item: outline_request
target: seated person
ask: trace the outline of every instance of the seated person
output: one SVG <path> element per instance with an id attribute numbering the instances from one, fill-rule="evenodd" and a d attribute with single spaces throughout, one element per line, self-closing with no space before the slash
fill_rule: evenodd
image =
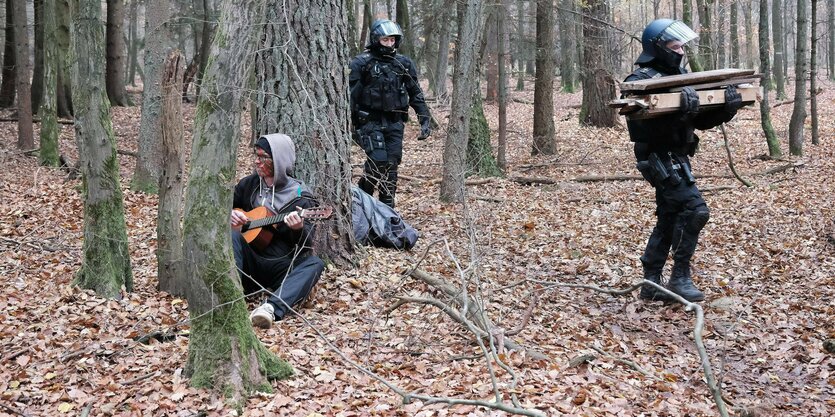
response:
<path id="1" fill-rule="evenodd" d="M 305 184 L 291 176 L 295 161 L 295 148 L 291 139 L 283 134 L 271 134 L 260 137 L 255 144 L 255 172 L 245 177 L 235 186 L 233 210 L 230 215 L 233 247 L 236 265 L 239 271 L 244 292 L 248 294 L 266 288 L 275 289 L 266 302 L 251 312 L 250 319 L 253 325 L 262 328 L 269 328 L 275 320 L 283 318 L 291 307 L 306 298 L 318 280 L 324 268 L 324 261 L 311 253 L 314 228 L 313 224 L 305 223 L 296 210 L 316 206 L 317 202 Z M 268 226 L 272 232 L 272 238 L 260 249 L 248 244 L 241 232 L 241 227 L 250 220 L 244 213 L 262 205 L 275 214 L 289 213 L 281 222 Z"/>

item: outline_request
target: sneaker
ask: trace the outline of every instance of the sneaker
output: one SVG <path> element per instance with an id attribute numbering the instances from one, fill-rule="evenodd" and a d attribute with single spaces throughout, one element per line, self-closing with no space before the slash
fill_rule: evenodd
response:
<path id="1" fill-rule="evenodd" d="M 250 320 L 253 326 L 262 328 L 267 329 L 271 327 L 275 319 L 274 312 L 274 308 L 272 304 L 266 302 L 255 309 L 250 315 Z"/>

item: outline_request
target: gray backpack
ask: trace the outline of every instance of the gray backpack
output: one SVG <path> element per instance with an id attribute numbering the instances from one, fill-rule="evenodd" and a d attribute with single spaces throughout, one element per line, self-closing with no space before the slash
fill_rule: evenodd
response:
<path id="1" fill-rule="evenodd" d="M 364 192 L 356 186 L 352 186 L 352 215 L 354 234 L 357 241 L 365 245 L 409 250 L 414 246 L 419 236 L 416 230 L 402 219 L 400 215 L 392 208 Z"/>

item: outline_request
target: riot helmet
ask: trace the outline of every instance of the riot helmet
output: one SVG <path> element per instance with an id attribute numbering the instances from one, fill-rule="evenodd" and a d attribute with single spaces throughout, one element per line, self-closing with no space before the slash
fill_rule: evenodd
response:
<path id="1" fill-rule="evenodd" d="M 393 53 L 395 49 L 399 48 L 403 35 L 403 33 L 399 25 L 387 19 L 378 19 L 372 25 L 369 34 L 369 41 L 368 48 L 380 48 L 384 52 Z M 395 41 L 393 48 L 385 47 L 380 44 L 380 38 L 389 37 L 389 36 L 394 37 Z"/>
<path id="2" fill-rule="evenodd" d="M 685 65 L 681 64 L 686 54 L 681 49 L 684 45 L 699 37 L 693 30 L 681 21 L 669 19 L 657 19 L 648 24 L 642 33 L 642 52 L 635 64 L 642 66 L 654 62 L 670 70 L 676 70 Z"/>

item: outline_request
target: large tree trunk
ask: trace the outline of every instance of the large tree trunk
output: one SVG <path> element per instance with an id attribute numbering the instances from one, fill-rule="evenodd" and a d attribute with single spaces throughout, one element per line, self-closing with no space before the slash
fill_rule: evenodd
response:
<path id="1" fill-rule="evenodd" d="M 335 216 L 318 229 L 315 246 L 320 255 L 339 265 L 352 264 L 354 242 L 351 221 L 350 163 L 350 123 L 346 72 L 334 72 L 333 68 L 340 68 L 349 61 L 347 40 L 347 23 L 342 12 L 345 6 L 344 0 L 298 0 L 294 8 L 308 11 L 303 14 L 291 14 L 279 0 L 270 0 L 267 7 L 267 25 L 257 60 L 256 74 L 258 81 L 256 102 L 253 106 L 253 132 L 256 136 L 280 132 L 287 133 L 294 140 L 297 150 L 296 176 L 308 184 L 322 203 L 334 207 Z M 322 39 L 296 35 L 317 32 Z"/>
<path id="2" fill-rule="evenodd" d="M 184 256 L 187 276 L 196 281 L 188 296 L 189 310 L 192 325 L 189 341 L 189 353 L 185 373 L 190 376 L 192 386 L 209 387 L 226 394 L 230 401 L 241 408 L 250 392 L 267 387 L 266 379 L 286 377 L 293 373 L 288 364 L 271 353 L 260 343 L 249 322 L 241 285 L 233 258 L 228 220 L 232 204 L 232 184 L 235 179 L 236 152 L 241 131 L 240 126 L 241 114 L 253 68 L 255 50 L 261 35 L 266 3 L 260 0 L 227 0 L 222 3 L 219 24 L 195 116 L 184 226 Z"/>
<path id="3" fill-rule="evenodd" d="M 43 61 L 44 71 L 43 75 L 44 91 L 42 106 L 40 110 L 41 118 L 39 159 L 42 166 L 59 166 L 59 150 L 58 146 L 59 130 L 57 122 L 57 100 L 56 96 L 58 64 L 59 59 L 58 54 L 56 35 L 57 25 L 55 0 L 43 0 L 43 9 L 42 20 L 44 38 L 43 43 L 44 56 Z"/>
<path id="4" fill-rule="evenodd" d="M 714 36 L 715 30 L 712 23 L 713 19 L 712 13 L 714 0 L 696 0 L 698 5 L 699 15 L 699 21 L 701 30 L 699 32 L 699 53 L 701 57 L 701 63 L 704 70 L 711 70 L 716 69 L 716 62 L 717 52 L 714 45 Z"/>
<path id="5" fill-rule="evenodd" d="M 772 0 L 772 38 L 774 42 L 774 57 L 773 78 L 776 85 L 776 97 L 778 101 L 787 97 L 785 87 L 786 75 L 784 71 L 785 50 L 786 46 L 784 42 L 784 30 L 782 22 L 782 16 L 785 12 L 782 4 L 783 0 Z"/>
<path id="6" fill-rule="evenodd" d="M 806 110 L 806 79 L 808 68 L 807 55 L 808 29 L 807 3 L 806 0 L 797 0 L 797 30 L 795 54 L 795 89 L 794 104 L 789 126 L 789 147 L 791 155 L 795 155 L 799 156 L 803 155 L 804 129 L 805 120 L 807 115 Z"/>
<path id="7" fill-rule="evenodd" d="M 584 48 L 584 68 L 582 105 L 580 113 L 580 124 L 598 127 L 614 127 L 617 123 L 617 115 L 614 109 L 608 106 L 609 101 L 615 98 L 615 82 L 607 59 L 609 40 L 606 26 L 602 22 L 606 22 L 608 18 L 608 8 L 604 0 L 588 0 L 583 8 Z"/>
<path id="8" fill-rule="evenodd" d="M 32 70 L 31 103 L 31 112 L 36 115 L 40 108 L 41 103 L 43 96 L 44 78 L 44 61 L 44 53 L 43 49 L 44 38 L 43 8 L 44 6 L 44 0 L 34 0 L 34 46 L 33 50 L 34 56 L 34 66 Z"/>
<path id="9" fill-rule="evenodd" d="M 403 38 L 400 45 L 399 52 L 402 54 L 409 56 L 414 56 L 413 52 L 416 51 L 414 41 L 416 38 L 414 31 L 410 23 L 410 15 L 408 1 L 406 0 L 396 0 L 396 15 L 395 20 L 403 31 Z M 344 14 L 340 10 L 339 15 Z M 347 29 L 346 31 L 346 38 L 347 36 Z M 419 65 L 416 61 L 416 65 Z"/>
<path id="10" fill-rule="evenodd" d="M 170 53 L 164 64 L 160 78 L 162 97 L 161 116 L 162 170 L 160 177 L 157 235 L 158 289 L 183 297 L 188 295 L 188 285 L 193 280 L 188 280 L 184 273 L 183 246 L 183 233 L 181 225 L 182 206 L 184 190 L 185 162 L 185 144 L 182 117 L 182 79 L 184 57 L 176 50 Z"/>
<path id="11" fill-rule="evenodd" d="M 533 143 L 531 154 L 536 155 L 540 154 L 553 155 L 556 151 L 556 140 L 554 122 L 553 88 L 555 60 L 555 39 L 553 30 L 554 20 L 553 2 L 549 0 L 537 0 L 536 19 L 536 76 L 534 98 Z"/>
<path id="12" fill-rule="evenodd" d="M 809 74 L 811 95 L 810 95 L 811 137 L 813 145 L 819 145 L 818 103 L 816 91 L 817 91 L 817 26 L 817 0 L 811 0 L 811 46 L 809 66 L 810 70 Z"/>
<path id="13" fill-rule="evenodd" d="M 69 0 L 56 0 L 56 12 L 58 23 L 58 27 L 56 35 L 58 45 L 59 63 L 59 67 L 57 77 L 57 112 L 59 117 L 72 118 L 74 113 L 72 102 L 72 91 L 71 72 L 72 62 L 70 62 L 71 38 L 70 32 L 71 16 Z"/>
<path id="14" fill-rule="evenodd" d="M 29 41 L 26 13 L 26 3 L 22 1 L 14 1 L 15 45 L 16 74 L 18 102 L 18 140 L 17 144 L 19 148 L 28 150 L 34 148 L 33 119 L 31 101 L 30 78 Z"/>
<path id="15" fill-rule="evenodd" d="M 154 193 L 158 191 L 159 179 L 163 163 L 161 152 L 162 139 L 161 134 L 161 121 L 162 91 L 160 79 L 164 61 L 173 48 L 173 33 L 171 29 L 173 14 L 171 0 L 149 0 L 146 6 L 144 68 L 144 88 L 138 144 L 138 150 L 135 169 L 131 184 L 133 190 Z"/>
<path id="16" fill-rule="evenodd" d="M 74 282 L 83 288 L 93 289 L 100 295 L 113 298 L 118 297 L 122 286 L 131 292 L 133 285 L 124 213 L 123 198 L 119 180 L 119 165 L 116 152 L 116 147 L 109 114 L 110 106 L 104 91 L 104 36 L 101 25 L 97 24 L 101 16 L 101 4 L 99 0 L 80 0 L 78 4 L 78 13 L 74 15 L 74 49 L 75 63 L 72 67 L 74 90 L 89 92 L 78 96 L 76 102 L 77 111 L 75 123 L 75 131 L 79 149 L 84 201 L 84 225 L 82 266 Z"/>
<path id="17" fill-rule="evenodd" d="M 470 126 L 470 108 L 475 94 L 481 94 L 477 91 L 478 61 L 477 57 L 478 47 L 481 43 L 483 4 L 481 0 L 466 0 L 459 15 L 459 35 L 456 49 L 455 70 L 454 74 L 452 103 L 450 113 L 448 135 L 444 145 L 442 181 L 440 188 L 440 199 L 445 202 L 464 202 L 465 190 L 466 152 Z"/>
<path id="18" fill-rule="evenodd" d="M 691 72 L 698 72 L 703 70 L 703 66 L 701 57 L 697 48 L 690 47 L 685 49 Z M 692 14 L 692 0 L 682 0 L 682 21 L 694 30 L 698 32 L 697 28 L 694 26 Z"/>
<path id="19" fill-rule="evenodd" d="M 782 156 L 779 142 L 771 122 L 769 100 L 769 90 L 772 84 L 770 77 L 769 33 L 768 6 L 767 1 L 759 1 L 759 25 L 758 30 L 759 36 L 760 58 L 760 66 L 763 77 L 761 84 L 763 88 L 763 96 L 760 102 L 761 125 L 765 135 L 770 157 L 775 158 Z"/>
<path id="20" fill-rule="evenodd" d="M 742 6 L 744 20 L 746 56 L 745 63 L 745 68 L 751 69 L 755 69 L 755 57 L 754 53 L 757 49 L 753 35 L 754 31 L 754 27 L 752 24 L 753 4 L 753 0 L 740 0 L 743 1 Z"/>
<path id="21" fill-rule="evenodd" d="M 10 107 L 14 104 L 17 86 L 16 73 L 15 46 L 14 1 L 8 0 L 5 3 L 6 20 L 2 75 L 2 84 L 0 84 L 0 108 L 6 108 Z"/>
<path id="22" fill-rule="evenodd" d="M 107 44 L 106 53 L 106 82 L 107 94 L 112 106 L 127 106 L 131 105 L 130 101 L 125 88 L 125 69 L 126 47 L 124 40 L 122 27 L 125 19 L 125 7 L 124 0 L 107 0 L 107 9 L 106 40 Z M 159 22 L 153 22 L 153 24 L 159 24 Z"/>

